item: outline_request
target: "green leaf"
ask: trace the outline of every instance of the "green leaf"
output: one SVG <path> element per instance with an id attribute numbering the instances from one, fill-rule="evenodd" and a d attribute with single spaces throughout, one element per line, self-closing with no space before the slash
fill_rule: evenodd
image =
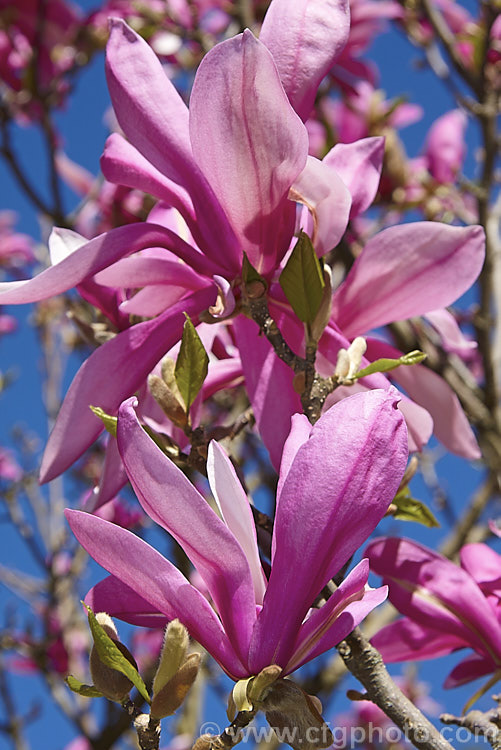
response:
<path id="1" fill-rule="evenodd" d="M 108 414 L 101 408 L 90 405 L 91 411 L 100 419 L 101 419 L 107 431 L 114 437 L 116 437 L 117 431 L 117 417 Z"/>
<path id="2" fill-rule="evenodd" d="M 91 608 L 84 604 L 88 612 L 88 620 L 95 647 L 98 653 L 99 658 L 103 664 L 125 675 L 135 686 L 143 698 L 150 704 L 151 701 L 143 680 L 135 668 L 122 653 L 97 620 Z"/>
<path id="3" fill-rule="evenodd" d="M 413 521 L 419 523 L 429 528 L 439 527 L 440 525 L 435 516 L 424 503 L 416 499 L 411 496 L 408 487 L 398 493 L 392 502 L 398 508 L 392 515 L 396 520 Z"/>
<path id="4" fill-rule="evenodd" d="M 323 291 L 325 284 L 322 268 L 309 237 L 302 231 L 298 240 L 279 278 L 281 287 L 298 318 L 305 323 L 313 323 L 321 304 Z"/>
<path id="5" fill-rule="evenodd" d="M 175 376 L 176 382 L 188 412 L 200 390 L 207 375 L 209 359 L 202 342 L 190 318 L 186 315 L 186 321 L 184 325 L 180 349 L 175 368 Z"/>
<path id="6" fill-rule="evenodd" d="M 397 359 L 385 358 L 378 359 L 366 367 L 356 373 L 355 379 L 359 379 L 375 373 L 391 371 L 402 365 L 409 366 L 423 362 L 426 358 L 426 353 L 416 350 L 404 355 Z"/>
<path id="7" fill-rule="evenodd" d="M 103 694 L 93 686 L 84 684 L 77 679 L 71 675 L 68 675 L 65 680 L 70 689 L 74 692 L 82 696 L 87 697 L 103 697 Z"/>

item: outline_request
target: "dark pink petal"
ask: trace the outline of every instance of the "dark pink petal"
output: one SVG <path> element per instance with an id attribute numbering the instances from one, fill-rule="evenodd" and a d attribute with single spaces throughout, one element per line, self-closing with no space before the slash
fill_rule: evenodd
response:
<path id="1" fill-rule="evenodd" d="M 372 570 L 390 586 L 389 598 L 398 611 L 428 628 L 432 622 L 433 629 L 464 639 L 474 649 L 495 659 L 501 659 L 501 630 L 491 606 L 471 576 L 464 570 L 440 555 L 410 540 L 394 538 L 381 538 L 369 545 L 366 551 Z"/>
<path id="2" fill-rule="evenodd" d="M 371 639 L 372 644 L 378 649 L 386 662 L 414 661 L 442 656 L 469 645 L 468 641 L 455 635 L 437 630 L 430 626 L 418 623 L 408 618 L 403 618 L 384 627 Z"/>
<path id="3" fill-rule="evenodd" d="M 212 275 L 218 269 L 172 232 L 159 226 L 146 223 L 139 223 L 116 228 L 87 242 L 56 264 L 46 269 L 32 279 L 0 283 L 0 304 L 22 304 L 28 302 L 34 302 L 49 298 L 72 288 L 87 278 L 106 268 L 125 256 L 149 247 L 165 247 L 170 249 L 200 272 Z"/>
<path id="4" fill-rule="evenodd" d="M 174 614 L 187 628 L 193 637 L 206 647 L 230 675 L 243 675 L 245 671 L 234 652 L 221 624 L 207 600 L 186 579 L 170 561 L 141 539 L 127 530 L 87 513 L 66 509 L 65 514 L 73 532 L 80 543 L 98 563 L 149 603 L 153 609 L 170 617 Z"/>
<path id="5" fill-rule="evenodd" d="M 256 604 L 252 579 L 249 564 L 236 538 L 178 467 L 159 449 L 139 424 L 133 406 L 134 399 L 129 399 L 120 406 L 117 435 L 119 450 L 131 483 L 144 510 L 153 520 L 167 530 L 180 544 L 206 583 L 229 638 L 241 659 L 245 662 L 256 613 Z"/>
<path id="6" fill-rule="evenodd" d="M 280 77 L 291 104 L 303 120 L 309 118 L 319 84 L 331 67 L 347 41 L 349 32 L 349 3 L 345 0 L 274 0 L 268 8 L 259 37 L 271 52 L 279 71 Z"/>
<path id="7" fill-rule="evenodd" d="M 161 173 L 184 188 L 191 197 L 206 247 L 214 259 L 224 268 L 232 268 L 237 259 L 235 241 L 224 214 L 193 156 L 189 136 L 188 109 L 165 73 L 159 61 L 150 46 L 121 20 L 115 19 L 111 23 L 111 28 L 106 57 L 106 68 L 108 84 L 116 116 L 126 136 L 136 149 Z"/>
<path id="8" fill-rule="evenodd" d="M 390 322 L 424 314 L 429 311 L 451 304 L 473 284 L 481 269 L 484 258 L 484 233 L 481 227 L 454 227 L 434 222 L 420 222 L 391 227 L 382 231 L 369 241 L 352 268 L 346 280 L 334 295 L 332 318 L 348 338 L 360 335 Z"/>
<path id="9" fill-rule="evenodd" d="M 364 212 L 372 203 L 376 195 L 380 179 L 384 155 L 384 137 L 371 137 L 359 140 L 349 144 L 339 143 L 334 146 L 324 158 L 322 162 L 335 170 L 348 188 L 352 197 L 350 216 L 352 218 Z"/>
<path id="10" fill-rule="evenodd" d="M 301 227 L 310 235 L 317 254 L 322 256 L 338 245 L 346 229 L 350 213 L 351 201 L 351 194 L 339 175 L 329 166 L 309 155 L 306 166 L 297 178 L 291 188 L 289 196 L 292 200 L 302 203 L 308 208 L 312 218 L 312 231 L 308 233 L 308 227 Z"/>
<path id="11" fill-rule="evenodd" d="M 368 537 L 382 518 L 395 494 L 404 471 L 408 455 L 405 423 L 397 407 L 397 393 L 375 390 L 345 399 L 328 410 L 315 425 L 308 440 L 299 448 L 283 485 L 274 526 L 274 549 L 272 553 L 272 570 L 262 610 L 255 626 L 251 648 L 251 659 L 262 659 L 264 663 L 287 664 L 299 628 L 308 610 L 323 587 Z"/>
<path id="12" fill-rule="evenodd" d="M 294 646 L 294 652 L 286 668 L 286 672 L 292 672 L 304 663 L 334 646 L 350 632 L 356 625 L 351 625 L 353 618 L 342 614 L 347 612 L 350 616 L 350 606 L 354 603 L 359 604 L 366 593 L 366 587 L 369 571 L 369 565 L 367 560 L 362 560 L 348 575 L 324 605 L 319 609 L 313 609 L 301 627 Z M 388 591 L 380 591 L 381 597 L 379 603 L 385 599 Z M 368 613 L 376 604 L 372 603 Z"/>
<path id="13" fill-rule="evenodd" d="M 114 576 L 108 576 L 93 587 L 86 595 L 85 602 L 95 613 L 105 611 L 111 616 L 138 626 L 154 628 L 163 627 L 170 621 L 176 618 L 177 614 L 174 609 L 169 609 L 169 602 L 163 603 L 161 612 L 154 606 L 147 601 L 138 593 Z"/>
<path id="14" fill-rule="evenodd" d="M 492 673 L 499 669 L 499 664 L 496 664 L 493 660 L 475 653 L 465 658 L 453 669 L 444 682 L 444 688 L 450 688 L 457 687 L 484 676 Z"/>
<path id="15" fill-rule="evenodd" d="M 45 450 L 40 472 L 41 482 L 49 481 L 67 469 L 92 443 L 103 429 L 102 423 L 90 410 L 89 405 L 102 407 L 107 413 L 116 414 L 119 404 L 138 389 L 163 355 L 179 340 L 185 320 L 185 312 L 193 318 L 213 304 L 215 293 L 212 288 L 204 289 L 181 301 L 157 319 L 140 323 L 122 332 L 96 350 L 79 369 L 67 393 Z"/>
<path id="16" fill-rule="evenodd" d="M 308 149 L 307 131 L 288 102 L 272 58 L 267 49 L 248 30 L 242 34 L 218 44 L 204 58 L 197 72 L 190 100 L 190 132 L 194 156 L 211 185 L 251 263 L 262 273 L 267 274 L 276 267 L 288 248 L 294 229 L 295 207 L 286 199 L 290 186 L 305 166 Z"/>
<path id="17" fill-rule="evenodd" d="M 431 415 L 433 419 L 433 431 L 438 440 L 449 450 L 455 454 L 468 459 L 477 459 L 481 457 L 481 453 L 473 431 L 457 397 L 448 384 L 439 375 L 422 365 L 414 365 L 410 367 L 401 367 L 391 372 L 391 378 L 407 392 L 409 397 L 426 409 Z M 400 357 L 402 353 L 383 342 L 378 342 L 372 339 L 368 348 L 372 357 Z"/>
<path id="18" fill-rule="evenodd" d="M 295 413 L 302 411 L 300 398 L 292 386 L 293 371 L 277 357 L 275 351 L 264 337 L 260 336 L 258 326 L 252 321 L 240 315 L 233 323 L 245 378 L 247 392 L 252 405 L 259 433 L 269 453 L 273 466 L 279 470 L 283 446 L 290 430 L 291 416 Z"/>

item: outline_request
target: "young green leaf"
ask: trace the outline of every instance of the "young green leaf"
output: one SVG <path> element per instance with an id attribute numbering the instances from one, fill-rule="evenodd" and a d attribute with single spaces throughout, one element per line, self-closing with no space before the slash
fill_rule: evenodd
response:
<path id="1" fill-rule="evenodd" d="M 103 697 L 103 694 L 93 686 L 84 684 L 77 679 L 71 675 L 68 675 L 65 680 L 70 689 L 74 692 L 82 696 L 87 697 Z"/>
<path id="2" fill-rule="evenodd" d="M 298 240 L 279 278 L 280 285 L 295 313 L 300 320 L 308 324 L 313 322 L 321 305 L 323 291 L 325 284 L 322 268 L 309 237 L 302 231 Z"/>
<path id="3" fill-rule="evenodd" d="M 107 431 L 114 437 L 116 437 L 117 431 L 117 417 L 108 414 L 101 408 L 90 405 L 89 407 L 94 414 L 100 419 L 101 419 Z"/>
<path id="4" fill-rule="evenodd" d="M 433 513 L 424 503 L 412 497 L 407 487 L 398 493 L 392 502 L 396 507 L 396 511 L 392 513 L 393 517 L 398 520 L 413 521 L 421 524 L 429 528 L 439 527 L 440 525 Z"/>
<path id="5" fill-rule="evenodd" d="M 186 410 L 188 412 L 202 386 L 208 371 L 208 367 L 209 359 L 202 342 L 191 320 L 186 315 L 187 319 L 184 325 L 180 349 L 175 368 L 175 378 L 180 392 L 185 404 Z"/>
<path id="6" fill-rule="evenodd" d="M 242 280 L 246 287 L 252 287 L 257 284 L 262 286 L 264 291 L 266 291 L 268 285 L 266 281 L 252 265 L 249 260 L 246 254 L 244 252 L 243 256 L 242 271 Z"/>
<path id="7" fill-rule="evenodd" d="M 427 355 L 419 350 L 416 350 L 403 355 L 397 359 L 385 358 L 377 359 L 369 365 L 356 373 L 355 379 L 359 379 L 375 373 L 386 372 L 393 370 L 402 365 L 409 366 L 416 364 L 419 364 L 425 360 Z"/>
<path id="8" fill-rule="evenodd" d="M 91 608 L 85 605 L 88 612 L 88 620 L 95 647 L 102 663 L 111 668 L 125 675 L 134 685 L 145 700 L 149 703 L 151 702 L 143 680 L 134 666 L 121 652 L 117 646 L 99 623 L 96 618 Z"/>

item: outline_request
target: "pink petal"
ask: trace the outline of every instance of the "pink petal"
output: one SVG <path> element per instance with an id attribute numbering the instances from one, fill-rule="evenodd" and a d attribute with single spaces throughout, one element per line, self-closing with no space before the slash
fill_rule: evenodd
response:
<path id="1" fill-rule="evenodd" d="M 40 472 L 41 482 L 49 481 L 67 469 L 92 443 L 103 429 L 102 422 L 91 412 L 89 405 L 99 406 L 113 415 L 122 401 L 136 391 L 168 349 L 180 338 L 185 319 L 185 312 L 193 318 L 214 302 L 214 290 L 204 289 L 181 301 L 155 320 L 142 322 L 122 332 L 96 350 L 79 369 L 67 393 L 45 450 Z"/>
<path id="2" fill-rule="evenodd" d="M 57 295 L 74 287 L 88 277 L 93 275 L 125 256 L 149 247 L 171 247 L 182 252 L 187 248 L 192 251 L 185 256 L 191 260 L 195 251 L 166 229 L 146 223 L 140 223 L 116 228 L 87 242 L 67 255 L 55 265 L 48 268 L 32 279 L 0 283 L 0 303 L 5 304 L 16 304 L 39 301 Z M 206 268 L 213 269 L 206 263 Z"/>
<path id="3" fill-rule="evenodd" d="M 167 530 L 180 544 L 206 583 L 219 613 L 227 634 L 243 661 L 245 661 L 256 612 L 254 592 L 249 565 L 240 545 L 234 536 L 178 467 L 160 451 L 138 422 L 133 406 L 134 399 L 129 399 L 120 406 L 117 435 L 119 450 L 131 483 L 144 510 L 153 520 Z"/>
<path id="4" fill-rule="evenodd" d="M 85 602 L 95 613 L 105 611 L 111 616 L 138 626 L 154 628 L 163 627 L 178 616 L 176 611 L 170 608 L 167 601 L 162 606 L 162 613 L 135 591 L 114 576 L 108 576 L 93 587 L 86 595 Z"/>
<path id="5" fill-rule="evenodd" d="M 271 346 L 264 337 L 260 337 L 257 324 L 240 315 L 233 323 L 242 363 L 248 395 L 251 402 L 259 433 L 269 453 L 273 466 L 278 470 L 281 459 L 283 446 L 290 430 L 290 421 L 293 414 L 302 411 L 300 396 L 293 390 L 293 371 L 277 357 Z"/>
<path id="6" fill-rule="evenodd" d="M 478 586 L 468 573 L 442 556 L 410 540 L 394 538 L 381 538 L 369 545 L 366 551 L 373 571 L 383 577 L 383 581 L 390 586 L 389 599 L 399 611 L 428 628 L 431 622 L 435 629 L 463 639 L 477 651 L 501 660 L 501 629 L 490 605 Z"/>
<path id="7" fill-rule="evenodd" d="M 224 268 L 232 268 L 236 262 L 235 241 L 223 212 L 193 156 L 189 136 L 188 109 L 170 81 L 150 46 L 121 20 L 113 18 L 107 47 L 106 64 L 107 80 L 116 116 L 125 134 L 134 147 L 161 173 L 184 188 L 189 194 L 193 202 L 205 244 L 211 255 Z"/>
<path id="8" fill-rule="evenodd" d="M 465 658 L 453 669 L 444 682 L 444 688 L 450 688 L 457 687 L 484 676 L 495 672 L 499 667 L 493 660 L 475 653 Z"/>
<path id="9" fill-rule="evenodd" d="M 424 314 L 429 311 L 451 304 L 473 284 L 481 269 L 484 258 L 484 233 L 481 227 L 475 226 L 465 228 L 448 226 L 437 222 L 420 222 L 391 227 L 382 231 L 368 242 L 342 285 L 334 295 L 332 317 L 339 327 L 349 337 L 360 335 L 390 322 Z"/>
<path id="10" fill-rule="evenodd" d="M 274 525 L 274 551 L 272 555 L 272 569 L 263 607 L 255 627 L 251 647 L 250 658 L 267 664 L 288 662 L 298 630 L 308 610 L 326 582 L 333 576 L 372 532 L 386 511 L 399 485 L 407 460 L 407 436 L 403 418 L 397 408 L 396 392 L 375 390 L 345 399 L 327 411 L 314 426 L 308 440 L 299 448 L 283 485 Z"/>
<path id="11" fill-rule="evenodd" d="M 107 441 L 104 463 L 98 486 L 94 488 L 92 503 L 92 507 L 86 509 L 93 512 L 109 501 L 113 499 L 124 486 L 128 480 L 122 461 L 118 452 L 118 448 L 116 439 L 109 435 Z"/>
<path id="12" fill-rule="evenodd" d="M 311 214 L 313 226 L 311 234 L 311 238 L 317 254 L 321 256 L 337 246 L 345 232 L 350 214 L 351 200 L 350 192 L 338 174 L 329 166 L 311 156 L 308 156 L 306 167 L 297 178 L 291 188 L 289 197 L 294 200 L 306 205 Z"/>
<path id="13" fill-rule="evenodd" d="M 166 257 L 150 257 L 146 255 L 136 255 L 122 259 L 95 275 L 94 279 L 97 283 L 109 286 L 116 286 L 128 288 L 135 288 L 145 286 L 149 284 L 176 284 L 192 290 L 199 288 L 206 279 L 195 272 L 185 263 L 172 256 L 168 251 L 164 251 Z"/>
<path id="14" fill-rule="evenodd" d="M 66 509 L 65 514 L 73 532 L 80 543 L 98 563 L 124 584 L 140 594 L 153 608 L 169 617 L 174 613 L 187 628 L 195 639 L 207 648 L 229 674 L 245 675 L 245 671 L 234 652 L 220 623 L 207 600 L 192 586 L 170 561 L 141 539 L 127 530 L 87 513 Z"/>
<path id="15" fill-rule="evenodd" d="M 440 335 L 441 343 L 445 351 L 455 353 L 460 356 L 478 347 L 477 342 L 466 337 L 461 330 L 454 316 L 447 309 L 439 309 L 426 313 L 426 318 Z"/>
<path id="16" fill-rule="evenodd" d="M 370 640 L 381 654 L 386 662 L 412 661 L 437 657 L 448 654 L 458 649 L 469 645 L 467 640 L 458 637 L 447 632 L 442 632 L 424 624 L 417 623 L 408 618 L 403 618 L 384 627 Z"/>
<path id="17" fill-rule="evenodd" d="M 446 113 L 437 119 L 433 124 L 428 134 L 425 151 L 428 158 L 428 168 L 432 176 L 440 183 L 449 184 L 454 182 L 463 162 L 466 150 L 466 144 L 464 138 L 467 122 L 467 118 L 464 112 L 458 109 Z"/>
<path id="18" fill-rule="evenodd" d="M 472 543 L 462 547 L 460 554 L 461 566 L 468 572 L 481 588 L 485 595 L 492 594 L 501 598 L 501 556 L 485 544 L 479 543 Z"/>
<path id="19" fill-rule="evenodd" d="M 194 211 L 191 199 L 186 189 L 166 177 L 147 160 L 134 146 L 117 133 L 113 133 L 106 141 L 105 148 L 100 161 L 101 169 L 107 181 L 139 190 L 146 193 L 151 194 L 177 209 L 185 218 L 194 220 Z"/>
<path id="20" fill-rule="evenodd" d="M 224 521 L 240 545 L 247 559 L 252 577 L 257 606 L 262 604 L 266 586 L 264 576 L 259 557 L 255 524 L 247 496 L 242 487 L 230 459 L 218 443 L 213 440 L 209 444 L 207 464 L 208 479 L 213 496 Z"/>
<path id="21" fill-rule="evenodd" d="M 411 398 L 427 410 L 433 418 L 433 430 L 436 437 L 450 451 L 455 454 L 468 459 L 477 459 L 481 457 L 481 453 L 473 431 L 457 397 L 450 387 L 439 375 L 422 365 L 414 365 L 410 367 L 401 367 L 391 372 L 391 378 L 398 384 L 402 386 Z M 371 353 L 380 357 L 401 357 L 401 352 L 382 342 L 377 343 L 372 339 L 370 349 Z"/>
<path id="22" fill-rule="evenodd" d="M 356 625 L 352 625 L 353 619 L 345 614 L 349 609 L 350 605 L 363 599 L 366 592 L 366 587 L 369 571 L 369 565 L 367 560 L 362 560 L 348 575 L 322 607 L 313 610 L 301 626 L 294 648 L 294 653 L 286 668 L 286 672 L 292 672 L 304 663 L 339 643 Z M 386 598 L 387 592 L 381 594 L 381 602 Z M 367 612 L 371 610 L 375 605 L 374 603 Z"/>
<path id="23" fill-rule="evenodd" d="M 349 29 L 349 3 L 343 0 L 273 0 L 268 9 L 261 29 L 260 38 L 271 52 L 277 66 L 283 85 L 293 107 L 304 121 L 309 117 L 320 82 L 329 70 L 348 39 Z"/>
<path id="24" fill-rule="evenodd" d="M 190 132 L 194 155 L 224 209 L 244 251 L 259 272 L 266 274 L 274 269 L 287 250 L 294 230 L 295 208 L 287 199 L 288 190 L 305 165 L 308 149 L 307 131 L 290 105 L 281 85 L 272 57 L 266 48 L 247 30 L 242 34 L 218 44 L 204 58 L 197 72 L 190 100 Z"/>
<path id="25" fill-rule="evenodd" d="M 309 439 L 311 432 L 313 428 L 305 414 L 299 414 L 292 415 L 290 432 L 284 445 L 280 467 L 279 478 L 276 496 L 276 503 L 279 503 L 283 485 L 290 470 L 299 448 Z"/>
<path id="26" fill-rule="evenodd" d="M 348 188 L 352 197 L 350 216 L 352 218 L 364 212 L 372 203 L 376 195 L 380 179 L 384 155 L 384 137 L 371 137 L 359 140 L 349 144 L 339 143 L 334 146 L 323 159 L 323 163 L 334 169 Z"/>

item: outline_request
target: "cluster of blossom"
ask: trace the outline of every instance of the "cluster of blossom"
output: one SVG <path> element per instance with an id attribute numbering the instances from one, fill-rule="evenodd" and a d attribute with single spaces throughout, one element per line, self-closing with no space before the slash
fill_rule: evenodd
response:
<path id="1" fill-rule="evenodd" d="M 214 1 L 143 5 L 116 0 L 86 21 L 97 33 L 105 35 L 105 15 L 113 13 L 105 55 L 108 84 L 119 130 L 109 137 L 100 163 L 105 181 L 100 183 L 61 153 L 56 157 L 60 176 L 86 200 L 72 229 L 54 229 L 49 240 L 51 266 L 31 279 L 0 282 L 1 304 L 39 303 L 74 288 L 100 314 L 92 332 L 100 346 L 83 362 L 65 397 L 42 459 L 41 481 L 50 481 L 72 467 L 108 428 L 104 463 L 91 498 L 65 513 L 76 539 L 110 575 L 90 590 L 85 603 L 133 624 L 157 628 L 177 618 L 236 683 L 278 666 L 281 679 L 341 642 L 387 595 L 405 617 L 382 630 L 373 641 L 388 661 L 433 657 L 467 646 L 475 651 L 454 669 L 445 685 L 452 686 L 501 669 L 501 634 L 498 627 L 500 558 L 486 546 L 471 545 L 462 549 L 461 568 L 415 543 L 400 539 L 377 539 L 320 608 L 312 605 L 375 530 L 404 481 L 409 452 L 421 451 L 433 434 L 449 451 L 469 460 L 481 458 L 476 436 L 447 380 L 420 363 L 384 372 L 377 362 L 402 358 L 388 325 L 422 315 L 445 349 L 470 362 L 475 345 L 466 338 L 448 309 L 476 280 L 484 262 L 484 236 L 471 201 L 457 189 L 464 158 L 466 117 L 461 110 L 451 110 L 432 124 L 420 158 L 404 161 L 395 131 L 420 115 L 414 105 L 385 101 L 374 72 L 363 58 L 370 39 L 385 21 L 397 20 L 425 38 L 430 28 L 398 3 L 351 0 L 351 28 L 348 2 L 330 0 L 271 0 L 257 37 L 250 29 L 234 36 L 232 5 Z M 204 428 L 214 393 L 244 385 L 258 432 L 279 475 L 271 546 L 267 555 L 260 549 L 251 505 L 227 453 L 215 439 L 206 444 L 206 470 L 217 513 L 167 454 L 163 438 L 188 455 L 195 430 Z M 320 264 L 349 236 L 364 236 L 363 246 L 341 279 L 320 268 L 327 294 L 318 317 L 305 326 L 280 282 L 299 237 L 306 236 Z M 4 78 L 16 93 L 24 89 L 36 46 L 43 81 L 61 82 L 76 58 L 59 47 L 77 49 L 78 17 L 56 13 L 64 28 L 52 30 L 50 14 L 40 30 L 33 8 L 30 25 L 19 24 L 19 41 L 0 61 L 23 74 Z M 261 332 L 263 322 L 253 314 L 260 299 L 291 350 L 301 357 L 314 345 L 318 376 L 338 379 L 313 427 L 302 413 L 305 386 Z M 184 403 L 184 423 L 166 374 L 167 363 L 178 358 L 188 315 L 208 356 L 208 373 L 193 405 Z M 198 574 L 189 580 L 173 563 L 131 531 L 143 519 L 116 496 L 129 481 L 146 515 L 178 542 Z M 466 35 L 458 53 L 473 66 L 477 23 L 441 1 L 443 19 Z M 161 64 L 166 60 L 181 70 L 187 49 L 192 67 L 207 44 L 210 48 L 196 70 L 188 106 Z M 31 260 L 32 247 L 6 221 L 0 240 L 0 258 Z M 366 213 L 376 201 L 398 208 L 377 234 Z M 65 672 L 69 656 L 58 637 L 54 643 L 54 670 Z M 390 224 L 411 206 L 433 221 Z M 495 23 L 488 59 L 496 62 L 499 42 Z M 384 579 L 379 589 L 368 586 L 369 566 Z"/>

